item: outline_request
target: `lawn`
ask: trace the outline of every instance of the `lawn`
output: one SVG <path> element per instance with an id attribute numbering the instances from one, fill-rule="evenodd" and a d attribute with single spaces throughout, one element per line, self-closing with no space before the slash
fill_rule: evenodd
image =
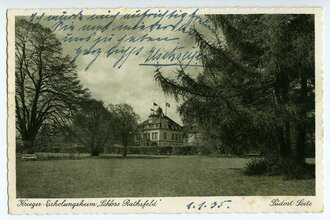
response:
<path id="1" fill-rule="evenodd" d="M 129 157 L 124 159 L 119 157 L 107 158 L 88 158 L 73 160 L 18 161 L 17 162 L 17 198 L 53 198 L 114 197 L 143 197 L 190 196 L 238 196 L 261 195 L 315 195 L 315 179 L 299 180 L 286 180 L 281 176 L 244 176 L 241 169 L 249 159 L 239 158 L 188 156 L 171 156 L 169 157 Z"/>

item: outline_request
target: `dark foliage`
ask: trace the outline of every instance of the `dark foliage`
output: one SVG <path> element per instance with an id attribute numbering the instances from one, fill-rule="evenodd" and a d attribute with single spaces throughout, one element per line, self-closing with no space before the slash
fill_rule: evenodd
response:
<path id="1" fill-rule="evenodd" d="M 131 146 L 127 148 L 127 154 L 136 154 L 157 155 L 200 155 L 198 154 L 211 155 L 209 152 L 204 152 L 203 147 L 201 146 L 155 146 L 143 147 Z M 124 147 L 118 146 L 119 147 L 114 146 L 110 146 L 105 149 L 106 154 L 107 153 L 118 154 L 123 154 L 124 151 Z"/>
<path id="2" fill-rule="evenodd" d="M 264 174 L 273 175 L 283 175 L 287 179 L 302 179 L 315 178 L 315 165 L 313 164 L 302 163 L 298 163 L 294 160 L 282 160 L 274 156 L 270 155 L 264 158 L 254 159 L 246 164 L 242 172 L 246 175 L 260 175 Z"/>
<path id="3" fill-rule="evenodd" d="M 104 146 L 114 137 L 115 123 L 115 117 L 104 105 L 103 101 L 91 100 L 87 100 L 82 106 L 81 111 L 77 112 L 74 118 L 74 122 L 71 129 L 75 139 L 84 146 L 88 148 L 92 156 L 97 156 L 104 151 Z"/>
<path id="4" fill-rule="evenodd" d="M 171 95 L 183 102 L 179 109 L 184 121 L 198 123 L 203 133 L 207 135 L 211 143 L 218 143 L 226 152 L 230 152 L 239 156 L 249 151 L 270 152 L 280 160 L 291 160 L 298 166 L 305 161 L 307 141 L 313 142 L 310 138 L 314 137 L 315 106 L 314 53 L 314 15 L 295 15 L 287 14 L 275 15 L 261 14 L 259 15 L 210 15 L 209 17 L 216 29 L 215 33 L 201 33 L 194 29 L 194 37 L 199 48 L 203 66 L 202 72 L 196 75 L 190 74 L 183 67 L 177 70 L 176 77 L 168 76 L 159 68 L 155 71 L 155 79 L 166 94 Z"/>
<path id="5" fill-rule="evenodd" d="M 244 168 L 244 174 L 249 175 L 260 175 L 266 173 L 268 169 L 268 164 L 266 160 L 264 159 L 253 159 L 252 161 L 248 162 Z"/>
<path id="6" fill-rule="evenodd" d="M 127 105 L 129 104 L 121 103 L 123 104 L 112 105 L 108 106 L 111 113 L 114 117 L 114 122 L 115 126 L 114 133 L 115 137 L 122 146 L 124 146 L 123 156 L 126 157 L 127 155 L 127 149 L 129 142 L 133 142 L 134 134 L 137 128 L 139 116 L 135 113 L 132 107 L 133 106 Z"/>
<path id="7" fill-rule="evenodd" d="M 289 160 L 285 160 L 287 161 L 282 161 L 282 165 L 281 163 L 283 174 L 289 179 L 302 179 L 315 178 L 315 166 L 314 164 L 300 163 L 295 163 L 295 161 Z"/>

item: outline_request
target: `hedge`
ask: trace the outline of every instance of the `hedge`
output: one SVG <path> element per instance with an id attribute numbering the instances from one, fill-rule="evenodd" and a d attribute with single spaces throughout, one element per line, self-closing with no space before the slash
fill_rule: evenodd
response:
<path id="1" fill-rule="evenodd" d="M 203 147 L 201 146 L 144 146 L 139 147 L 137 146 L 128 146 L 127 149 L 127 153 L 130 154 L 136 154 L 157 155 L 190 155 L 203 154 Z M 122 154 L 124 149 L 123 147 L 116 146 L 112 146 L 110 147 L 106 147 L 105 149 L 105 153 L 114 154 Z"/>
<path id="2" fill-rule="evenodd" d="M 202 146 L 194 146 L 196 145 L 189 146 L 185 146 L 180 145 L 176 146 L 127 146 L 127 154 L 133 154 L 156 155 L 213 155 L 218 153 L 214 151 L 215 150 L 208 147 Z M 84 147 L 54 147 L 50 148 L 43 148 L 38 150 L 38 152 L 59 153 L 90 153 L 88 148 Z M 123 154 L 124 147 L 116 145 L 118 146 L 106 146 L 103 153 L 110 154 Z"/>
<path id="3" fill-rule="evenodd" d="M 57 147 L 54 147 L 50 148 L 42 148 L 38 150 L 38 152 L 42 152 L 55 153 L 87 153 L 90 151 L 85 147 L 61 147 L 63 148 Z"/>

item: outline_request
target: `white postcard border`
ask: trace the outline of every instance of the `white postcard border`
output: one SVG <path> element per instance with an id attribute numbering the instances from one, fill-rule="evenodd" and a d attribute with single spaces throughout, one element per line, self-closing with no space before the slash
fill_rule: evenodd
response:
<path id="1" fill-rule="evenodd" d="M 322 64 L 323 62 L 322 21 L 323 17 L 321 8 L 314 8 L 210 8 L 200 9 L 198 13 L 217 13 L 221 14 L 238 13 L 244 14 L 257 13 L 311 13 L 315 14 L 315 57 L 316 79 L 316 135 L 315 133 L 316 141 L 316 196 L 247 196 L 243 197 L 239 196 L 219 197 L 165 197 L 145 198 L 92 198 L 70 199 L 65 198 L 53 199 L 28 199 L 28 202 L 35 203 L 41 203 L 44 205 L 33 207 L 19 206 L 21 200 L 16 198 L 16 171 L 15 162 L 16 158 L 15 147 L 15 87 L 14 71 L 15 65 L 15 45 L 14 19 L 16 15 L 29 15 L 34 11 L 41 11 L 53 14 L 60 14 L 63 9 L 48 9 L 8 10 L 7 15 L 7 40 L 8 44 L 7 51 L 8 103 L 7 101 L 8 115 L 8 128 L 7 132 L 8 140 L 8 183 L 9 205 L 9 212 L 13 214 L 67 214 L 72 213 L 76 214 L 87 213 L 249 213 L 272 212 L 322 212 L 324 196 L 323 147 L 323 74 Z M 59 201 L 57 202 L 78 203 L 83 200 L 87 203 L 98 203 L 106 199 L 113 199 L 119 202 L 121 206 L 111 207 L 77 206 L 73 208 L 69 206 L 54 206 L 44 207 L 48 200 L 52 202 Z M 199 203 L 204 202 L 211 204 L 216 201 L 224 201 L 231 200 L 230 204 L 221 207 L 216 209 L 188 210 L 186 205 L 192 202 Z M 293 200 L 295 205 L 298 200 L 310 201 L 311 206 L 270 206 L 271 200 L 277 199 L 289 201 Z M 133 201 L 142 200 L 142 202 L 155 200 L 158 203 L 154 206 L 146 206 L 142 209 L 141 206 L 123 206 L 126 199 Z M 109 9 L 85 9 L 83 13 L 101 13 Z M 124 12 L 135 9 L 121 8 L 117 10 Z M 81 9 L 65 9 L 68 13 L 77 11 Z M 195 10 L 185 8 L 184 10 L 191 11 Z"/>

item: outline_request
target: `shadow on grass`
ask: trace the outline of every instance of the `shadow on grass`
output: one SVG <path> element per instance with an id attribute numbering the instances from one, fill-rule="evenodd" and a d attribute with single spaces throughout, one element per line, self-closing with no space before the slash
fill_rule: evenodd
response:
<path id="1" fill-rule="evenodd" d="M 38 158 L 31 160 L 25 160 L 20 157 L 22 156 L 17 156 L 16 159 L 17 163 L 19 161 L 43 161 L 62 160 L 78 160 L 93 159 L 97 159 L 122 160 L 137 159 L 141 159 L 145 160 L 145 159 L 149 160 L 160 159 L 166 159 L 170 157 L 166 155 L 126 155 L 128 156 L 124 157 L 121 155 L 102 155 L 98 156 L 84 155 L 62 155 L 58 154 L 54 155 L 50 154 L 51 155 L 39 155 Z"/>
<path id="2" fill-rule="evenodd" d="M 99 159 L 124 159 L 122 160 L 131 159 L 166 159 L 170 157 L 166 156 L 160 156 L 146 155 L 132 156 L 128 155 L 125 157 L 117 155 L 102 155 L 100 156 L 94 157 L 90 157 L 88 158 Z"/>
<path id="3" fill-rule="evenodd" d="M 256 158 L 260 158 L 263 156 L 259 154 L 249 154 L 243 155 L 237 156 L 239 155 L 223 154 L 218 154 L 216 155 L 201 155 L 205 157 L 216 158 L 232 158 L 245 159 Z"/>

